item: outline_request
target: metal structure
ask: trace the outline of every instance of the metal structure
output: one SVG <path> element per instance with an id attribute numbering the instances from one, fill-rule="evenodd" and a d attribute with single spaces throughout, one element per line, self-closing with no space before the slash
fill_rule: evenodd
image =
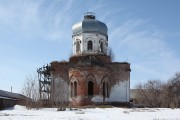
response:
<path id="1" fill-rule="evenodd" d="M 51 76 L 50 72 L 51 70 L 51 66 L 47 64 L 45 67 L 45 65 L 42 67 L 37 69 L 39 84 L 40 99 L 40 100 L 47 101 L 50 99 L 51 82 Z"/>

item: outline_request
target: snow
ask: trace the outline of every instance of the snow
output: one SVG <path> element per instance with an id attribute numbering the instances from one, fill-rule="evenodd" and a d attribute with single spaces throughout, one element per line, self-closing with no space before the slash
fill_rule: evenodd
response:
<path id="1" fill-rule="evenodd" d="M 99 95 L 94 96 L 91 100 L 91 101 L 96 102 L 103 102 L 103 97 Z"/>
<path id="2" fill-rule="evenodd" d="M 0 111 L 0 120 L 61 120 L 59 119 L 68 120 L 180 120 L 180 109 L 160 108 L 89 108 L 83 109 L 71 110 L 67 109 L 66 111 L 59 111 L 58 112 L 56 108 L 45 108 L 37 110 L 33 109 L 29 110 L 22 106 L 17 105 L 13 108 Z"/>

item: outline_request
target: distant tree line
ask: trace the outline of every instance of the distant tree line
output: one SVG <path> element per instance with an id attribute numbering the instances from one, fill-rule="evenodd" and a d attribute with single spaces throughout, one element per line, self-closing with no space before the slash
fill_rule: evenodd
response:
<path id="1" fill-rule="evenodd" d="M 180 108 L 180 73 L 177 73 L 165 83 L 159 80 L 150 80 L 145 83 L 140 83 L 136 85 L 135 103 L 141 105 L 148 107 L 159 107 L 176 108 Z"/>
<path id="2" fill-rule="evenodd" d="M 136 85 L 135 99 L 134 101 L 136 105 L 139 105 L 147 107 L 159 107 L 176 108 L 180 108 L 180 73 L 176 73 L 175 75 L 166 82 L 162 82 L 161 80 L 149 80 L 145 83 L 140 83 Z M 31 98 L 31 102 L 29 99 L 26 103 L 27 108 L 38 108 L 43 107 L 42 102 L 41 100 L 40 102 L 39 91 L 39 87 L 37 77 L 31 75 L 27 77 L 22 90 L 22 94 L 30 98 Z M 66 105 L 64 101 L 65 95 L 63 94 L 57 94 L 57 96 L 54 100 L 56 104 L 55 105 L 58 109 L 59 110 L 64 110 L 64 109 Z M 65 88 L 58 89 L 59 87 L 60 86 L 55 86 L 58 88 L 55 88 L 56 93 L 64 92 Z M 59 79 L 61 78 L 57 78 L 56 82 L 63 82 Z"/>

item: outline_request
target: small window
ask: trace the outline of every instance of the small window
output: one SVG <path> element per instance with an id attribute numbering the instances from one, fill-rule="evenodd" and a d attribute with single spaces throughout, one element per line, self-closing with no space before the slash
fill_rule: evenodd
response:
<path id="1" fill-rule="evenodd" d="M 108 81 L 106 84 L 106 93 L 107 91 L 106 97 L 109 97 L 109 92 Z"/>
<path id="2" fill-rule="evenodd" d="M 105 86 L 105 82 L 103 82 L 103 97 L 106 97 L 106 93 Z"/>
<path id="3" fill-rule="evenodd" d="M 76 98 L 77 94 L 77 82 L 75 80 L 74 85 L 74 95 Z"/>
<path id="4" fill-rule="evenodd" d="M 93 45 L 92 41 L 88 41 L 88 50 L 92 50 Z"/>
<path id="5" fill-rule="evenodd" d="M 71 89 L 70 87 L 71 91 L 71 95 L 70 93 L 71 97 L 73 97 L 73 82 L 71 82 Z"/>
<path id="6" fill-rule="evenodd" d="M 103 53 L 104 51 L 103 46 L 103 42 L 100 42 L 100 52 Z"/>
<path id="7" fill-rule="evenodd" d="M 76 46 L 76 52 L 79 52 L 80 50 L 80 41 L 77 41 Z"/>
<path id="8" fill-rule="evenodd" d="M 109 91 L 108 86 L 108 82 L 103 82 L 103 97 L 109 97 Z"/>
<path id="9" fill-rule="evenodd" d="M 88 96 L 93 96 L 93 83 L 94 82 L 90 81 L 88 83 Z"/>
<path id="10" fill-rule="evenodd" d="M 76 82 L 71 82 L 70 87 L 71 85 L 70 91 L 71 89 L 70 94 L 71 97 L 76 97 L 77 95 L 77 82 L 75 81 Z"/>

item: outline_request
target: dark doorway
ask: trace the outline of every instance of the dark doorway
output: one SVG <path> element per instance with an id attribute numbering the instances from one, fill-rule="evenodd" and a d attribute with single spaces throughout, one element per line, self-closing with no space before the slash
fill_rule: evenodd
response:
<path id="1" fill-rule="evenodd" d="M 93 83 L 94 82 L 90 81 L 88 83 L 88 96 L 93 96 Z"/>

